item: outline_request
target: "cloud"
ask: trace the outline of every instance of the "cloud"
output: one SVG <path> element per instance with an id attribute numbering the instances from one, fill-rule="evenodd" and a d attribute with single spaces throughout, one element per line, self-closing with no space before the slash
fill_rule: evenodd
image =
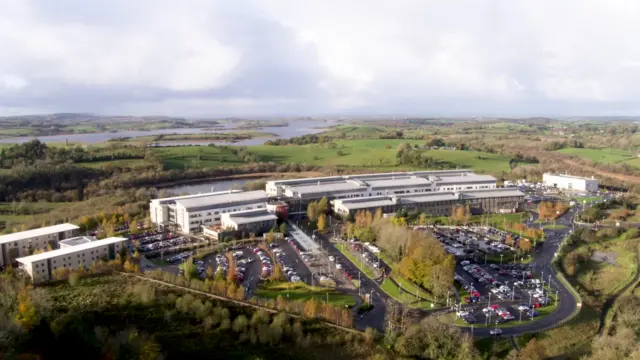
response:
<path id="1" fill-rule="evenodd" d="M 347 1 L 239 0 L 235 1 L 103 0 L 0 0 L 0 49 L 10 49 L 0 56 L 0 108 L 16 112 L 45 111 L 89 111 L 103 113 L 159 113 L 179 115 L 252 115 L 354 113 L 366 114 L 511 115 L 636 114 L 640 81 L 640 45 L 634 39 L 640 28 L 634 17 L 640 9 L 639 1 L 571 0 L 559 1 L 458 0 L 446 1 L 424 0 L 355 0 Z"/>

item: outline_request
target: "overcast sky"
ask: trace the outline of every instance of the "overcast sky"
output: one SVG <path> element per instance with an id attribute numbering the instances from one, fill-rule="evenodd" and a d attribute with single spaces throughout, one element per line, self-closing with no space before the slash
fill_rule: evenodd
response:
<path id="1" fill-rule="evenodd" d="M 480 115 L 640 115 L 640 0 L 299 0 L 0 0 L 0 115 L 52 112 L 90 112 L 108 114 L 161 114 L 183 116 L 305 115 L 336 114 Z"/>

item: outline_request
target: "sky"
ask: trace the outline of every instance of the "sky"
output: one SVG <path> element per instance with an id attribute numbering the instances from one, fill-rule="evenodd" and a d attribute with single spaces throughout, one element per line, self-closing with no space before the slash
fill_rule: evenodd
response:
<path id="1" fill-rule="evenodd" d="M 634 0 L 275 0 L 0 0 L 0 115 L 64 112 L 87 112 L 107 114 L 195 116 L 305 116 L 328 115 L 521 116 L 640 115 L 640 21 L 640 1 Z"/>

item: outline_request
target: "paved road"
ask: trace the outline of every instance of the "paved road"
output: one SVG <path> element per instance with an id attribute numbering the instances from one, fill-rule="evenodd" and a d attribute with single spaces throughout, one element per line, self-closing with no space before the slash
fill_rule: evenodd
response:
<path id="1" fill-rule="evenodd" d="M 386 302 L 392 299 L 385 294 L 379 287 L 379 283 L 369 278 L 355 266 L 351 265 L 350 260 L 345 256 L 329 241 L 330 236 L 316 234 L 316 241 L 321 251 L 326 251 L 328 255 L 333 256 L 341 263 L 346 265 L 353 270 L 355 274 L 359 274 L 360 286 L 360 293 L 371 295 L 372 304 L 374 305 L 373 309 L 361 317 L 356 317 L 356 328 L 363 330 L 367 327 L 371 327 L 383 332 L 384 328 Z M 308 237 L 309 234 L 301 234 L 305 231 L 301 229 L 289 234 L 299 241 L 299 237 Z M 354 279 L 358 279 L 357 275 Z"/>

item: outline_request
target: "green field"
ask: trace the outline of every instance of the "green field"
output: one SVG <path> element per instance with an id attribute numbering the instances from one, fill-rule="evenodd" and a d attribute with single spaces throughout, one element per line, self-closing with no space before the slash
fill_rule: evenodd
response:
<path id="1" fill-rule="evenodd" d="M 345 137 L 362 138 L 368 138 L 377 137 L 386 133 L 391 129 L 386 129 L 382 127 L 363 125 L 339 125 L 320 134 L 320 135 L 329 136 L 335 138 Z"/>
<path id="2" fill-rule="evenodd" d="M 412 288 L 416 289 L 415 285 L 414 285 L 404 279 L 402 291 L 393 281 L 386 278 L 380 286 L 381 290 L 394 299 L 399 302 L 413 308 L 424 309 L 430 309 L 437 306 L 430 301 L 421 300 L 418 296 L 417 298 L 415 292 L 411 293 L 407 292 Z M 418 290 L 418 294 L 421 295 L 426 294 Z"/>
<path id="3" fill-rule="evenodd" d="M 241 165 L 245 162 L 227 148 L 207 146 L 187 146 L 185 147 L 156 147 L 152 149 L 153 154 L 161 160 L 166 169 L 176 169 L 181 170 L 189 168 L 210 168 L 220 166 L 226 166 Z"/>
<path id="4" fill-rule="evenodd" d="M 275 299 L 281 295 L 284 299 L 293 300 L 305 301 L 311 298 L 314 298 L 319 301 L 324 302 L 328 301 L 332 305 L 344 307 L 343 306 L 353 307 L 356 303 L 354 296 L 339 293 L 335 289 L 313 286 L 309 286 L 302 283 L 282 283 L 274 285 L 269 285 L 258 289 L 255 293 L 255 296 Z"/>
<path id="5" fill-rule="evenodd" d="M 11 128 L 9 129 L 0 129 L 0 136 L 26 136 L 32 134 L 33 129 L 27 128 Z"/>
<path id="6" fill-rule="evenodd" d="M 248 148 L 250 152 L 259 156 L 261 160 L 282 163 L 301 163 L 322 166 L 367 167 L 385 170 L 408 170 L 416 167 L 396 165 L 396 148 L 399 144 L 406 143 L 421 145 L 425 142 L 419 140 L 375 139 L 365 140 L 338 140 L 333 142 L 338 146 L 334 150 L 326 144 L 315 144 L 299 146 L 294 145 L 282 146 L 252 146 Z M 424 150 L 425 154 L 437 160 L 458 166 L 472 168 L 476 171 L 498 173 L 509 170 L 509 157 L 500 155 L 471 151 L 435 150 Z"/>
<path id="7" fill-rule="evenodd" d="M 558 152 L 571 155 L 577 156 L 582 158 L 591 160 L 595 162 L 610 163 L 614 163 L 623 161 L 630 160 L 636 156 L 632 153 L 624 150 L 610 148 L 598 149 L 574 148 L 567 148 L 558 150 Z"/>

